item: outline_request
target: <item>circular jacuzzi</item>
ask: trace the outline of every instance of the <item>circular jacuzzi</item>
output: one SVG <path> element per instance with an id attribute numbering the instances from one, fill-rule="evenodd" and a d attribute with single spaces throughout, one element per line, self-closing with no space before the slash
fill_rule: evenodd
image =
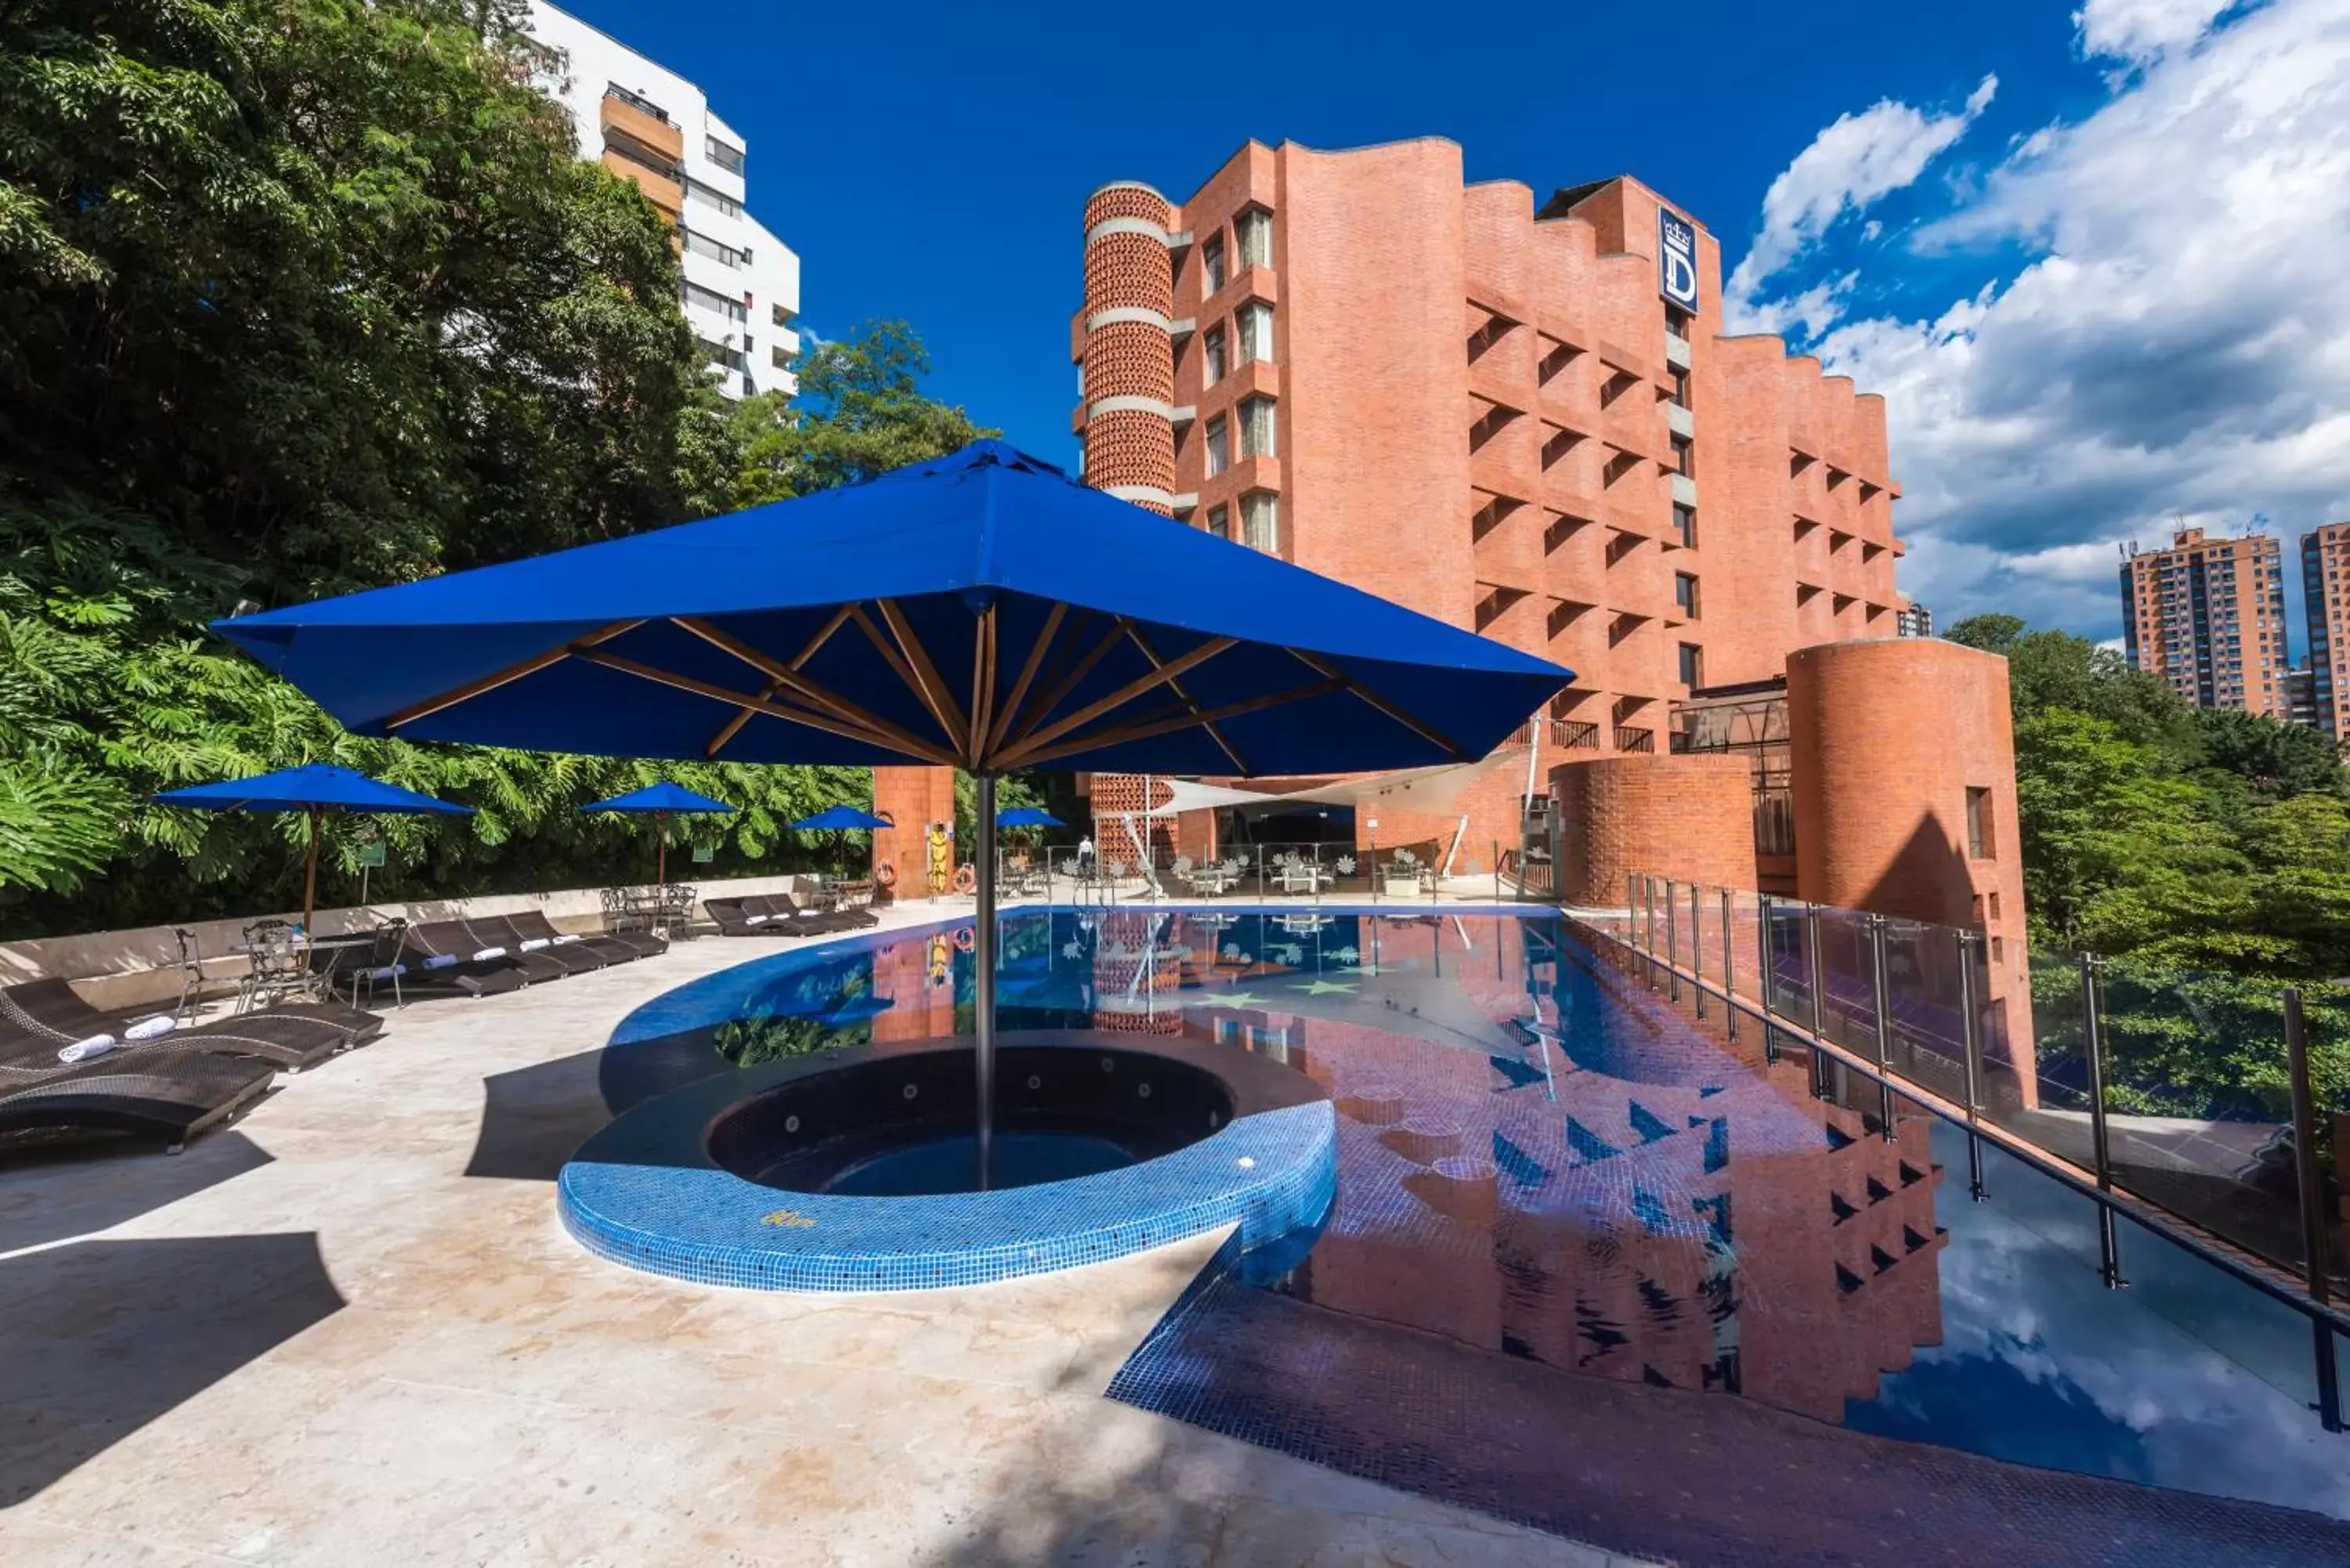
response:
<path id="1" fill-rule="evenodd" d="M 583 1145 L 557 1179 L 558 1210 L 567 1228 L 589 1251 L 632 1267 L 698 1282 L 782 1290 L 882 1291 L 968 1284 L 1097 1262 L 1231 1226 L 1243 1253 L 1275 1244 L 1321 1224 L 1336 1194 L 1335 1112 L 1320 1085 L 1295 1068 L 1245 1051 L 1197 1040 L 1071 1029 L 1009 1032 L 999 1037 L 993 1179 L 977 1190 L 975 1071 L 970 1044 L 951 1039 L 877 1043 L 711 1075 L 635 1105 Z"/>
<path id="2" fill-rule="evenodd" d="M 787 1191 L 874 1197 L 910 1197 L 974 1190 L 980 1184 L 973 1057 L 968 1045 L 837 1063 L 735 1102 L 709 1125 L 705 1143 L 713 1164 L 750 1182 Z M 1088 1177 L 1164 1156 L 1211 1136 L 1233 1119 L 1235 1095 L 1222 1076 L 1185 1060 L 1123 1047 L 1095 1050 L 1025 1044 L 998 1049 L 995 1122 L 986 1187 L 1000 1190 Z"/>

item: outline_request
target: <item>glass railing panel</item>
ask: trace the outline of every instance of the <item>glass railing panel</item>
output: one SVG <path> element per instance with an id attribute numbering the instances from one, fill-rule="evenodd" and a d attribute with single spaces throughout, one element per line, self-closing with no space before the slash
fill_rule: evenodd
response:
<path id="1" fill-rule="evenodd" d="M 1998 972 L 1990 965 L 1978 966 L 1984 1022 L 1984 1066 L 1981 1095 L 1983 1118 L 2087 1171 L 2094 1168 L 2080 968 L 2076 956 L 2034 949 L 2027 956 L 2028 998 L 2000 995 Z"/>
<path id="2" fill-rule="evenodd" d="M 1966 982 L 1960 970 L 1972 955 L 1958 930 L 1947 926 L 1888 919 L 1885 929 L 1888 1057 L 1896 1073 L 1961 1107 L 1967 1098 Z"/>
<path id="3" fill-rule="evenodd" d="M 2298 1270 L 2304 1257 L 2281 986 L 2230 975 L 2116 960 L 2101 966 L 2100 988 L 2108 1148 L 2114 1182 L 2272 1262 Z"/>

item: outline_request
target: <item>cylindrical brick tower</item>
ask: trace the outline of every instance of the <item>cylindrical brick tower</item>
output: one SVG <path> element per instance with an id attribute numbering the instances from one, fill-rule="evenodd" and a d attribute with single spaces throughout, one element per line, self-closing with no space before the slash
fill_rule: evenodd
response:
<path id="1" fill-rule="evenodd" d="M 1082 368 L 1086 483 L 1163 514 L 1172 512 L 1175 483 L 1173 306 L 1173 275 L 1168 245 L 1174 208 L 1159 192 L 1139 182 L 1120 182 L 1103 186 L 1089 198 L 1086 207 L 1085 311 Z"/>

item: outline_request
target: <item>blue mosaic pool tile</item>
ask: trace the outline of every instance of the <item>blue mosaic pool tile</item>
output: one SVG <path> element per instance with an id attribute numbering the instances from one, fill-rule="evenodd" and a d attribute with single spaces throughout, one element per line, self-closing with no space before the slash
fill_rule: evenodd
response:
<path id="1" fill-rule="evenodd" d="M 574 1161 L 557 1182 L 558 1211 L 568 1232 L 590 1251 L 623 1265 L 698 1282 L 767 1290 L 872 1292 L 962 1286 L 1104 1262 L 1232 1225 L 1243 1251 L 1319 1223 L 1333 1205 L 1336 1176 L 1336 1118 L 1326 1101 L 1245 1116 L 1206 1139 L 1167 1156 L 1099 1175 L 994 1192 L 866 1199 L 790 1192 L 756 1185 L 721 1170 Z"/>

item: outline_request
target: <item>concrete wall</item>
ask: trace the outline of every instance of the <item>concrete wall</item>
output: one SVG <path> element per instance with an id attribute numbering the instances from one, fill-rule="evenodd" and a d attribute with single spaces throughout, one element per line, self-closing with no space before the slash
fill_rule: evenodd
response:
<path id="1" fill-rule="evenodd" d="M 0 943 L 0 984 L 60 976 L 73 981 L 83 998 L 102 1008 L 134 1006 L 175 998 L 181 989 L 175 927 L 160 926 Z M 320 937 L 368 929 L 380 918 L 405 918 L 411 922 L 541 910 L 560 929 L 583 932 L 604 929 L 604 889 L 591 888 L 317 909 L 314 927 Z M 243 927 L 265 918 L 299 920 L 298 909 L 191 923 L 205 959 L 205 973 L 217 988 L 228 986 L 245 971 L 244 961 L 228 951 L 241 941 Z M 723 898 L 801 889 L 806 879 L 795 874 L 692 883 L 701 898 Z"/>

